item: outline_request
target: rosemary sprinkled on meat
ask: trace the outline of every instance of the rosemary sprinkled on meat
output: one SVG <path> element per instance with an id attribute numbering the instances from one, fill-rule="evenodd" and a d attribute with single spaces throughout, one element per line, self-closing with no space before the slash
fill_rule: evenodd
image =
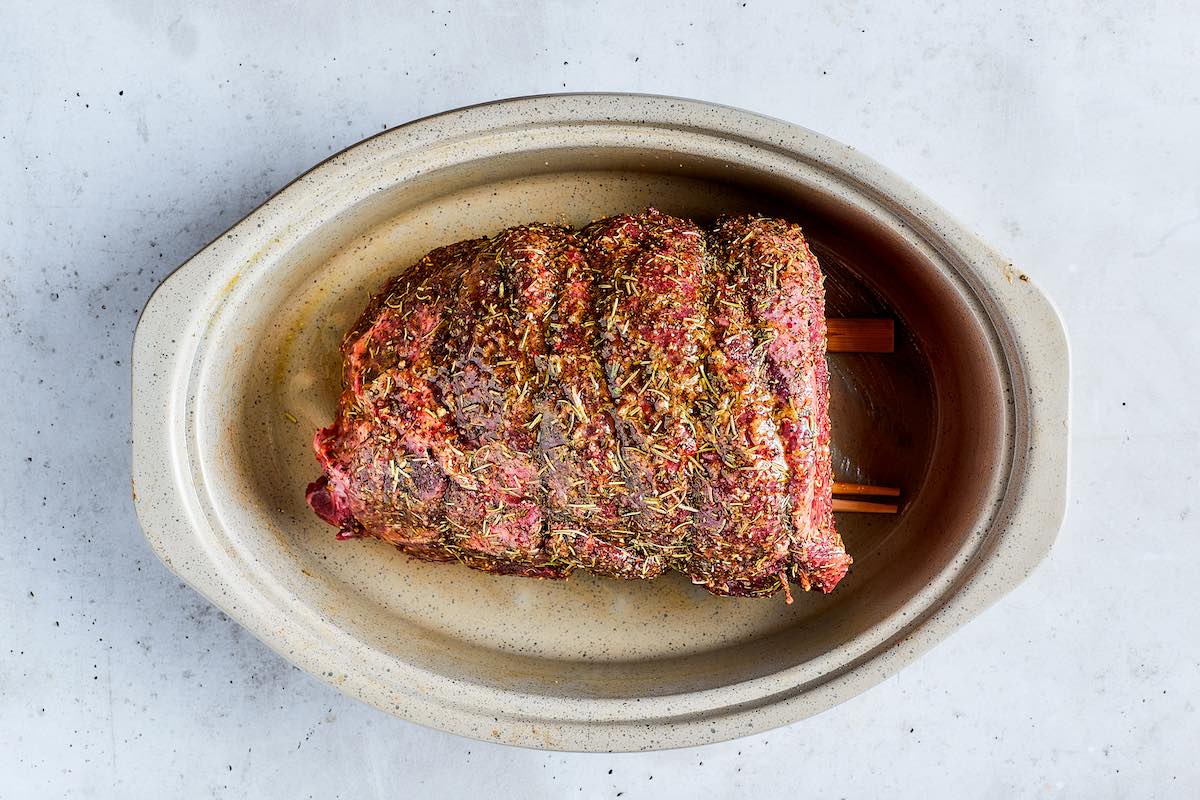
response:
<path id="1" fill-rule="evenodd" d="M 798 226 L 779 219 L 736 216 L 719 220 L 713 235 L 726 261 L 748 288 L 750 318 L 756 329 L 760 331 L 788 473 L 788 492 L 791 522 L 791 564 L 789 573 L 806 591 L 814 586 L 828 593 L 847 572 L 851 562 L 835 529 L 832 508 L 832 469 L 828 412 L 828 377 L 823 276 Z"/>
<path id="2" fill-rule="evenodd" d="M 797 225 L 750 215 L 724 218 L 708 233 L 691 222 L 652 210 L 598 220 L 581 231 L 536 223 L 435 250 L 376 294 L 343 343 L 343 389 L 334 423 L 318 432 L 314 443 L 324 473 L 308 490 L 309 504 L 346 537 L 369 535 L 393 543 L 418 559 L 460 562 L 488 572 L 561 579 L 577 568 L 619 578 L 649 578 L 676 569 L 717 595 L 791 594 L 789 582 L 829 592 L 850 566 L 832 517 L 822 275 Z"/>

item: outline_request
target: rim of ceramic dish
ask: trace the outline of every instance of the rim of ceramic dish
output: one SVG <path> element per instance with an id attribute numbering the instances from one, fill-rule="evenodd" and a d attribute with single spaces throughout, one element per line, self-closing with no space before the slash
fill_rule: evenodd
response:
<path id="1" fill-rule="evenodd" d="M 629 750 L 696 745 L 770 729 L 825 709 L 887 678 L 1014 587 L 1047 554 L 1065 515 L 1068 454 L 1069 356 L 1065 331 L 1053 304 L 1026 277 L 911 186 L 851 148 L 791 123 L 722 105 L 662 96 L 597 93 L 532 96 L 485 103 L 426 117 L 376 135 L 330 157 L 293 181 L 174 272 L 152 295 L 139 321 L 133 348 L 133 482 L 136 511 L 152 547 L 168 567 L 281 655 L 352 696 L 413 721 L 456 733 L 533 747 L 569 750 Z M 468 143 L 503 131 L 598 130 L 632 125 L 656 127 L 721 142 L 733 142 L 817 168 L 839 187 L 927 245 L 967 293 L 990 329 L 1010 396 L 1007 481 L 983 535 L 971 539 L 934 580 L 894 614 L 814 661 L 731 686 L 685 694 L 636 699 L 552 698 L 468 683 L 405 664 L 355 638 L 317 610 L 308 607 L 240 554 L 237 542 L 221 529 L 195 450 L 195 387 L 202 368 L 210 323 L 237 297 L 237 283 L 272 265 L 262 254 L 287 243 L 266 239 L 311 205 L 312 188 L 338 186 L 381 159 L 412 158 L 451 139 L 458 145 L 446 166 L 470 160 Z"/>

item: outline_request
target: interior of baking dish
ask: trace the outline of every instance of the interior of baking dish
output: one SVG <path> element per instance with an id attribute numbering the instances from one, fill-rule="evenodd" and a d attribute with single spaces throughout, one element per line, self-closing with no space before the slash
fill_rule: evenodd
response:
<path id="1" fill-rule="evenodd" d="M 198 455 L 209 492 L 233 499 L 219 510 L 238 545 L 308 605 L 365 641 L 443 675 L 537 693 L 616 697 L 676 694 L 726 686 L 819 657 L 900 609 L 958 554 L 992 504 L 1006 467 L 1006 401 L 990 333 L 973 324 L 972 297 L 929 263 L 930 254 L 843 202 L 812 187 L 786 185 L 763 172 L 718 161 L 638 148 L 574 149 L 453 166 L 393 192 L 374 195 L 292 245 L 276 269 L 230 288 L 237 294 L 213 323 L 196 383 Z M 837 522 L 856 565 L 833 595 L 802 594 L 792 606 L 776 600 L 715 598 L 676 574 L 653 582 L 622 582 L 578 574 L 564 583 L 482 575 L 460 566 L 415 562 L 384 543 L 342 541 L 304 505 L 304 486 L 319 473 L 310 448 L 313 431 L 331 419 L 339 386 L 339 340 L 381 283 L 434 247 L 537 219 L 580 225 L 598 217 L 648 205 L 702 221 L 735 210 L 763 211 L 801 222 L 826 271 L 829 316 L 892 316 L 898 325 L 896 353 L 831 355 L 833 440 L 836 479 L 902 487 L 903 511 L 899 516 L 840 514 Z"/>

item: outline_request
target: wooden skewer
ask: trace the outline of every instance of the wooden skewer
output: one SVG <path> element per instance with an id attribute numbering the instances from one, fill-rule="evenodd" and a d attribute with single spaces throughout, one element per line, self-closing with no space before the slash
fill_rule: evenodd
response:
<path id="1" fill-rule="evenodd" d="M 833 487 L 833 494 L 848 495 L 857 495 L 899 497 L 901 491 L 897 488 L 876 486 L 856 483 L 834 482 Z"/>
<path id="2" fill-rule="evenodd" d="M 890 514 L 898 513 L 898 505 L 865 501 L 834 498 L 832 502 L 833 511 L 840 512 L 877 513 Z"/>
<path id="3" fill-rule="evenodd" d="M 898 504 L 849 499 L 833 497 L 833 510 L 842 512 L 879 513 L 891 514 L 898 513 Z M 868 496 L 899 497 L 901 491 L 897 488 L 842 482 L 834 482 L 833 487 L 833 494 Z"/>
<path id="4" fill-rule="evenodd" d="M 894 353 L 894 320 L 890 318 L 836 318 L 827 320 L 827 351 L 833 353 Z"/>

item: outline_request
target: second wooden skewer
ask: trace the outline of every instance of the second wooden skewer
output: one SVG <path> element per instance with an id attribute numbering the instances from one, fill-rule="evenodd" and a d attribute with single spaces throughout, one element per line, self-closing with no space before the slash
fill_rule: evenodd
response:
<path id="1" fill-rule="evenodd" d="M 833 497 L 833 511 L 838 512 L 879 513 L 891 514 L 898 513 L 899 508 L 897 504 Z M 897 488 L 845 482 L 834 482 L 833 487 L 833 495 L 842 495 L 888 497 L 899 497 L 901 491 Z"/>

